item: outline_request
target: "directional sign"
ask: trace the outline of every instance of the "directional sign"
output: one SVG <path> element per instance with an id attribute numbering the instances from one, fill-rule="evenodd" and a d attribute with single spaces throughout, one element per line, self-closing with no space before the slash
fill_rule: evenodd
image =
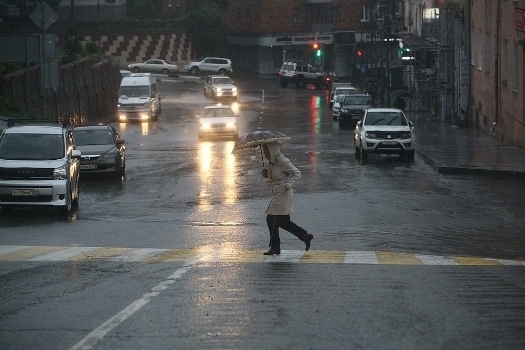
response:
<path id="1" fill-rule="evenodd" d="M 45 2 L 42 2 L 31 12 L 29 16 L 32 20 L 40 29 L 47 30 L 59 17 L 57 13 Z"/>

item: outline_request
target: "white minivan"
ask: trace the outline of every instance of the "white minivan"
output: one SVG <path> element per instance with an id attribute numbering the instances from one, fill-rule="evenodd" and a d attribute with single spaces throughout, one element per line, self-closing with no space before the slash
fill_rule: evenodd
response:
<path id="1" fill-rule="evenodd" d="M 118 100 L 118 117 L 119 121 L 137 120 L 142 121 L 156 120 L 161 112 L 161 100 L 157 84 L 156 78 L 149 73 L 134 73 L 130 75 L 122 78 L 119 91 Z"/>

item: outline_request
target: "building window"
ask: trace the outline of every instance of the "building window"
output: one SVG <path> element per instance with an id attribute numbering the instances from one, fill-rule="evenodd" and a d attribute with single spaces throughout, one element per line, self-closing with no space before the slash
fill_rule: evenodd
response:
<path id="1" fill-rule="evenodd" d="M 508 76 L 507 78 L 508 72 L 508 51 L 507 53 L 508 47 L 508 43 L 507 39 L 504 39 L 503 42 L 502 54 L 501 59 L 502 59 L 501 66 L 501 78 L 502 82 L 506 87 Z"/>
<path id="2" fill-rule="evenodd" d="M 367 6 L 363 6 L 362 8 L 361 17 L 361 21 L 369 21 L 370 19 L 370 8 Z"/>
<path id="3" fill-rule="evenodd" d="M 300 13 L 300 9 L 298 7 L 294 7 L 293 10 L 293 24 L 297 24 L 301 23 Z"/>
<path id="4" fill-rule="evenodd" d="M 517 43 L 515 43 L 513 49 L 513 61 L 512 65 L 513 69 L 517 70 L 519 66 L 519 62 L 518 57 L 519 47 Z M 512 74 L 513 78 L 512 79 L 512 89 L 516 92 L 518 91 L 519 75 L 517 74 Z"/>
<path id="5" fill-rule="evenodd" d="M 332 6 L 331 9 L 331 22 L 334 23 L 339 22 L 341 21 L 340 14 L 340 7 L 338 6 Z"/>
<path id="6" fill-rule="evenodd" d="M 478 70 L 482 71 L 483 52 L 483 50 L 478 46 L 482 44 L 483 40 L 482 41 L 483 37 L 481 30 L 478 30 L 477 33 L 478 48 L 477 53 L 478 51 L 477 58 L 477 62 Z"/>
<path id="7" fill-rule="evenodd" d="M 248 30 L 251 26 L 252 22 L 251 12 L 251 8 L 247 8 L 246 10 L 246 14 L 245 19 L 247 20 L 245 20 L 247 28 Z"/>
<path id="8" fill-rule="evenodd" d="M 242 22 L 242 9 L 239 7 L 238 6 L 236 13 L 236 21 L 237 29 L 239 30 L 243 29 L 241 28 Z"/>
<path id="9" fill-rule="evenodd" d="M 490 75 L 490 68 L 492 53 L 492 49 L 491 51 L 492 44 L 489 32 L 486 32 L 485 37 L 485 48 L 484 52 L 485 52 L 484 58 L 484 62 L 483 64 L 485 68 L 485 73 L 487 76 Z"/>

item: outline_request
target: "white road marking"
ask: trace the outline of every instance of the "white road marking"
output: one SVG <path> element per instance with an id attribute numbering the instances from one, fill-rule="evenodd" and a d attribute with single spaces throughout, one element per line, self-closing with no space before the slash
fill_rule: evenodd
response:
<path id="1" fill-rule="evenodd" d="M 445 265 L 458 265 L 458 263 L 443 256 L 425 255 L 415 254 L 414 256 L 422 261 L 424 265 L 438 265 L 440 266 Z"/>
<path id="2" fill-rule="evenodd" d="M 276 255 L 268 256 L 265 260 L 265 262 L 286 262 L 295 263 L 299 262 L 303 255 L 304 255 L 305 251 L 293 250 L 281 250 L 281 251 L 280 255 Z"/>
<path id="3" fill-rule="evenodd" d="M 199 261 L 199 257 L 192 257 L 184 262 L 182 267 L 178 269 L 171 275 L 157 285 L 152 290 L 130 304 L 118 313 L 103 323 L 91 332 L 84 338 L 72 347 L 71 350 L 87 350 L 92 348 L 95 344 L 106 336 L 110 332 L 139 310 L 151 300 L 158 295 L 186 273 Z"/>
<path id="4" fill-rule="evenodd" d="M 66 248 L 62 250 L 42 255 L 29 259 L 27 261 L 63 261 L 74 256 L 84 253 L 99 249 L 99 247 L 69 247 L 71 248 Z"/>
<path id="5" fill-rule="evenodd" d="M 139 262 L 151 256 L 167 251 L 169 249 L 166 249 L 142 248 L 144 249 L 137 249 L 119 256 L 116 256 L 110 259 L 114 261 L 131 262 Z"/>
<path id="6" fill-rule="evenodd" d="M 345 256 L 344 263 L 347 264 L 379 264 L 379 261 L 375 252 L 369 251 L 347 251 L 345 252 Z"/>

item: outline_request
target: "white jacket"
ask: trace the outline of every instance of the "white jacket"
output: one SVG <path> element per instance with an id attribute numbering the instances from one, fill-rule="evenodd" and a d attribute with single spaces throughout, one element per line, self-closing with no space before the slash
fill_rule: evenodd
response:
<path id="1" fill-rule="evenodd" d="M 265 166 L 268 171 L 267 183 L 271 185 L 272 197 L 271 201 L 266 211 L 267 214 L 274 215 L 286 215 L 293 212 L 293 191 L 292 187 L 293 181 L 301 177 L 300 171 L 285 157 L 280 152 L 280 146 L 278 142 L 267 144 L 271 156 L 269 161 Z"/>

